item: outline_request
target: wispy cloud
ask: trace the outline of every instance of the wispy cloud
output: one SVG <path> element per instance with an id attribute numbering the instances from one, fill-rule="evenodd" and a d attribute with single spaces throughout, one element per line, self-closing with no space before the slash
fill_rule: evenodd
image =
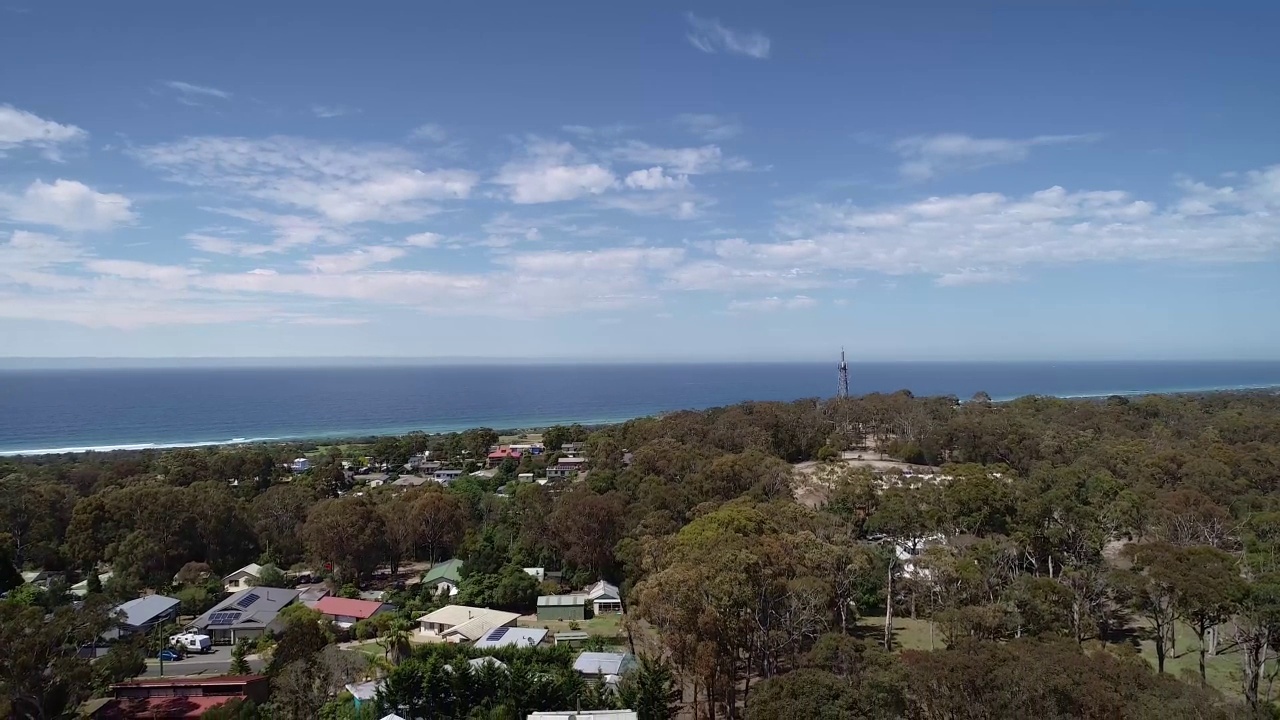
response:
<path id="1" fill-rule="evenodd" d="M 217 88 L 189 83 L 181 81 L 171 80 L 163 83 L 168 88 L 177 92 L 179 101 L 185 104 L 198 105 L 199 98 L 212 98 L 226 101 L 232 97 L 231 93 Z"/>
<path id="2" fill-rule="evenodd" d="M 442 126 L 432 123 L 427 123 L 418 126 L 411 131 L 410 136 L 413 139 L 439 143 L 443 142 L 448 138 L 448 134 Z"/>
<path id="3" fill-rule="evenodd" d="M 898 170 L 905 179 L 916 181 L 926 180 L 945 173 L 972 170 L 993 165 L 1020 162 L 1028 158 L 1033 147 L 1092 142 L 1101 138 L 1099 134 L 1045 135 L 1022 139 L 994 138 L 977 138 L 963 134 L 949 133 L 903 138 L 893 143 L 892 149 L 904 159 Z"/>
<path id="4" fill-rule="evenodd" d="M 784 297 L 772 296 L 760 299 L 750 300 L 739 300 L 730 302 L 728 307 L 731 312 L 752 312 L 807 309 L 815 306 L 818 302 L 813 298 L 803 295 L 797 295 L 790 297 Z"/>
<path id="5" fill-rule="evenodd" d="M 476 173 L 459 169 L 418 170 L 416 155 L 401 148 L 379 145 L 331 145 L 298 138 L 275 137 L 259 140 L 216 136 L 196 137 L 136 149 L 134 153 L 144 164 L 167 172 L 171 180 L 190 185 L 226 189 L 250 197 L 319 213 L 326 221 L 340 225 L 364 222 L 403 222 L 416 220 L 439 210 L 434 203 L 467 198 L 478 181 Z"/>
<path id="6" fill-rule="evenodd" d="M 0 157 L 3 157 L 6 151 L 25 146 L 40 149 L 48 159 L 57 161 L 61 160 L 60 150 L 63 145 L 83 141 L 88 137 L 88 133 L 75 125 L 63 124 L 42 118 L 31 113 L 6 104 L 0 106 Z"/>
<path id="7" fill-rule="evenodd" d="M 311 106 L 311 111 L 317 118 L 326 119 L 360 114 L 362 109 L 339 105 L 332 106 L 316 104 Z"/>
<path id="8" fill-rule="evenodd" d="M 707 141 L 724 141 L 738 136 L 743 130 L 742 126 L 737 120 L 714 114 L 685 113 L 677 116 L 675 121 L 678 126 L 691 133 Z"/>
<path id="9" fill-rule="evenodd" d="M 771 40 L 759 31 L 745 31 L 735 30 L 722 25 L 718 19 L 710 18 L 702 18 L 692 13 L 687 13 L 686 18 L 689 28 L 686 37 L 693 46 L 705 53 L 713 54 L 721 52 L 742 55 L 758 59 L 765 59 L 769 57 L 771 49 Z"/>

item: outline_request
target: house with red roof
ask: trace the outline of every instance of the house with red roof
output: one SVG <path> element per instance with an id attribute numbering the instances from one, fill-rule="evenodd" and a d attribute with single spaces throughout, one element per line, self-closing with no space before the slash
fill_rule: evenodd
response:
<path id="1" fill-rule="evenodd" d="M 325 596 L 314 605 L 314 609 L 324 615 L 333 622 L 341 627 L 349 627 L 361 620 L 368 619 L 379 613 L 391 610 L 392 606 L 381 602 L 331 596 Z"/>
<path id="2" fill-rule="evenodd" d="M 498 468 L 508 457 L 518 463 L 521 459 L 523 455 L 522 451 L 508 446 L 501 446 L 488 454 L 487 459 L 487 467 L 492 468 Z"/>
<path id="3" fill-rule="evenodd" d="M 81 717 L 97 720 L 124 720 L 130 718 L 176 719 L 202 717 L 208 710 L 236 699 L 266 702 L 269 694 L 269 679 L 262 675 L 160 678 L 137 679 L 116 684 L 110 689 L 113 697 L 90 702 L 81 708 Z"/>

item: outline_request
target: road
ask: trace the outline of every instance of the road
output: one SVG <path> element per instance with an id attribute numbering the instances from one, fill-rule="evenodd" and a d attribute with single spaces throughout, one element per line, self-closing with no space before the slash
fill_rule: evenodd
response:
<path id="1" fill-rule="evenodd" d="M 198 675 L 213 676 L 226 674 L 231 664 L 231 646 L 217 646 L 208 654 L 189 654 L 185 659 L 177 661 L 166 661 L 163 665 L 164 677 Z M 142 677 L 160 677 L 160 661 L 154 657 L 147 660 L 147 668 Z M 250 656 L 248 660 L 250 667 L 255 671 L 261 671 L 266 663 L 255 656 Z"/>

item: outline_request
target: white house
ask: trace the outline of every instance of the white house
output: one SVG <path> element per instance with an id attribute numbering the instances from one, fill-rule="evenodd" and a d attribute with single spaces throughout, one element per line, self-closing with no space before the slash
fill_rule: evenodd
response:
<path id="1" fill-rule="evenodd" d="M 305 458 L 297 458 L 292 461 L 290 468 L 292 472 L 297 473 L 305 472 L 311 468 L 311 463 Z"/>
<path id="2" fill-rule="evenodd" d="M 252 587 L 258 583 L 263 566 L 256 563 L 251 563 L 223 578 L 224 592 L 233 593 Z"/>
<path id="3" fill-rule="evenodd" d="M 585 589 L 588 599 L 593 605 L 595 615 L 608 614 L 621 614 L 623 611 L 620 591 L 616 586 L 601 580 Z"/>
<path id="4" fill-rule="evenodd" d="M 418 618 L 419 627 L 414 638 L 420 642 L 474 642 L 483 638 L 493 629 L 499 627 L 514 627 L 519 617 L 518 613 L 507 612 L 498 610 L 457 605 L 448 605 Z"/>

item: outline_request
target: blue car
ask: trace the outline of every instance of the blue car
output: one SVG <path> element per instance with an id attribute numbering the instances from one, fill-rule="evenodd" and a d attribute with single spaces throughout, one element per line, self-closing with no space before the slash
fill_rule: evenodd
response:
<path id="1" fill-rule="evenodd" d="M 159 660 L 168 662 L 181 660 L 182 658 L 181 654 L 171 649 L 166 649 L 159 652 L 157 656 Z"/>

